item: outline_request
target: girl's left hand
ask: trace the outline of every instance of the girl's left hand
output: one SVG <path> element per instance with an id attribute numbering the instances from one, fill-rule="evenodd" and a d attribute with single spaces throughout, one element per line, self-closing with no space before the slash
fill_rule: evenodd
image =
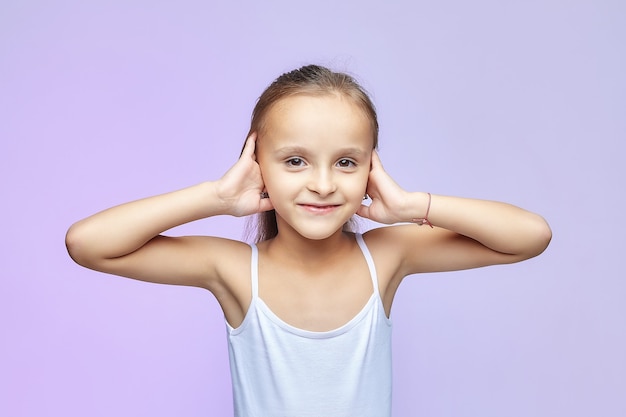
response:
<path id="1" fill-rule="evenodd" d="M 363 205 L 358 209 L 356 214 L 363 217 L 379 223 L 387 224 L 391 224 L 408 221 L 408 219 L 402 217 L 403 209 L 407 204 L 409 194 L 398 185 L 386 172 L 383 167 L 377 152 L 374 150 L 372 154 L 371 167 L 366 191 L 372 200 L 369 206 Z"/>

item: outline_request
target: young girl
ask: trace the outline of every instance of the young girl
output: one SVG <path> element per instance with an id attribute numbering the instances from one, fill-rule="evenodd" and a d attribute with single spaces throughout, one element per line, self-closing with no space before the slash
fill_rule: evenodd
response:
<path id="1" fill-rule="evenodd" d="M 210 290 L 219 302 L 226 320 L 236 416 L 389 416 L 391 412 L 391 311 L 394 295 L 404 277 L 421 272 L 446 271 L 517 262 L 539 255 L 552 239 L 549 227 L 540 216 L 504 203 L 405 191 L 386 173 L 377 154 L 378 126 L 375 109 L 366 93 L 350 76 L 317 66 L 307 66 L 279 76 L 260 97 L 253 113 L 250 132 L 238 161 L 221 179 L 114 207 L 75 223 L 67 232 L 66 245 L 75 262 L 95 270 L 151 282 L 196 286 Z M 257 245 L 210 236 L 167 237 L 160 233 L 181 224 L 216 215 L 246 216 L 259 214 Z M 350 220 L 355 214 L 391 226 L 376 228 L 362 234 L 350 232 Z M 372 204 L 363 204 L 368 196 Z"/>

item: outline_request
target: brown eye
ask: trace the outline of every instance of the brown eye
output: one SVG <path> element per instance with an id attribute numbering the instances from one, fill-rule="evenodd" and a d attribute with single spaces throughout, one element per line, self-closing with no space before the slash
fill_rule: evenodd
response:
<path id="1" fill-rule="evenodd" d="M 337 162 L 337 165 L 342 168 L 350 168 L 356 166 L 356 165 L 352 160 L 348 159 L 342 159 Z"/>
<path id="2" fill-rule="evenodd" d="M 292 158 L 286 161 L 286 162 L 288 166 L 297 167 L 298 167 L 302 166 L 304 162 L 303 161 L 301 158 Z"/>

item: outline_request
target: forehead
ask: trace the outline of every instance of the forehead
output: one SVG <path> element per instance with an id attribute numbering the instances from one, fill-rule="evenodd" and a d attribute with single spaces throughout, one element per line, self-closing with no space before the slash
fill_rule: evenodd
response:
<path id="1" fill-rule="evenodd" d="M 341 94 L 310 95 L 299 94 L 281 99 L 270 108 L 266 116 L 262 134 L 262 142 L 287 141 L 291 140 L 311 144 L 327 145 L 341 141 L 343 145 L 350 144 L 372 149 L 374 135 L 370 120 L 361 107 L 354 102 L 354 100 Z"/>

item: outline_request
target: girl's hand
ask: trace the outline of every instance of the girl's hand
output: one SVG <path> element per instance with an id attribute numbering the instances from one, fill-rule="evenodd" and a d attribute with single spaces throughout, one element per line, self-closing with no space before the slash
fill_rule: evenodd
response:
<path id="1" fill-rule="evenodd" d="M 398 185 L 386 172 L 383 167 L 377 152 L 373 150 L 372 157 L 371 168 L 366 191 L 372 200 L 369 206 L 363 205 L 359 208 L 356 214 L 379 223 L 390 224 L 409 221 L 410 219 L 404 218 L 402 214 L 407 204 L 409 194 Z"/>
<path id="2" fill-rule="evenodd" d="M 262 196 L 265 188 L 261 173 L 260 168 L 256 160 L 255 149 L 255 145 L 257 136 L 255 132 L 248 137 L 240 157 L 236 164 L 231 167 L 217 183 L 216 191 L 218 199 L 224 204 L 226 213 L 235 216 L 244 216 L 273 209 L 270 199 Z"/>

